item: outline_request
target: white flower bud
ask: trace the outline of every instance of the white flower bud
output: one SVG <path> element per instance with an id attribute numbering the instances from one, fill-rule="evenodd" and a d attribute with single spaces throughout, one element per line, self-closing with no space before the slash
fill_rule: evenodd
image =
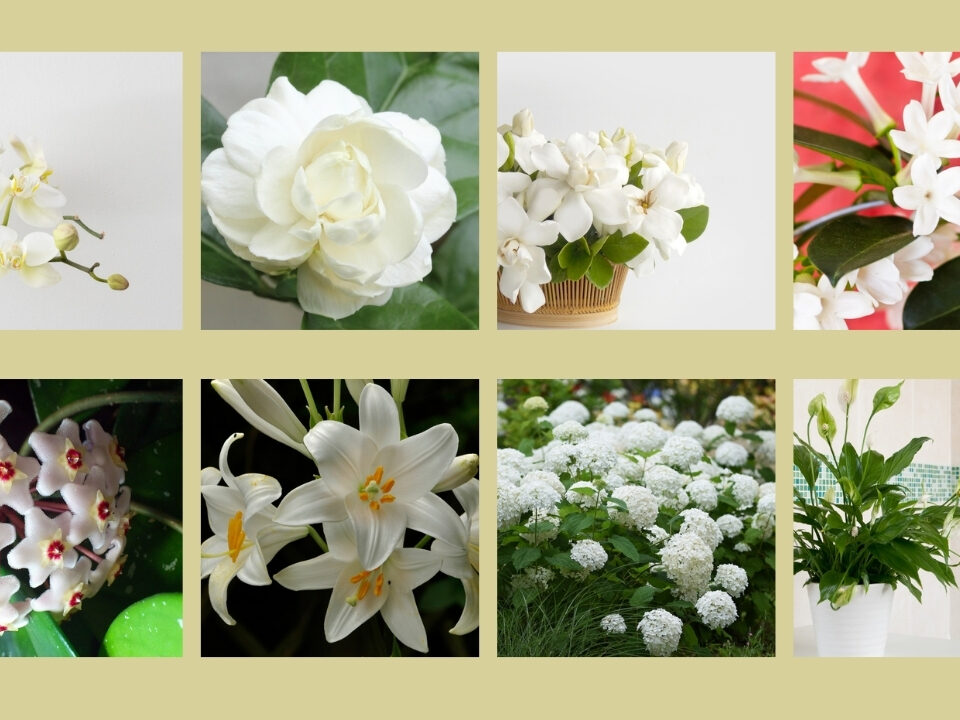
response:
<path id="1" fill-rule="evenodd" d="M 476 475 L 479 465 L 479 456 L 476 454 L 464 454 L 456 457 L 440 481 L 432 488 L 432 492 L 440 492 L 453 489 L 462 485 L 470 480 Z"/>
<path id="2" fill-rule="evenodd" d="M 79 236 L 76 228 L 72 223 L 64 222 L 56 226 L 52 233 L 56 247 L 60 252 L 66 252 L 74 249 L 79 244 Z"/>

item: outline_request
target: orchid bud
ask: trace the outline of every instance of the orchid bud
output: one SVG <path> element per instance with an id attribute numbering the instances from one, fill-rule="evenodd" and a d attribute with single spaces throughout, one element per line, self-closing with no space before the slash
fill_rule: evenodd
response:
<path id="1" fill-rule="evenodd" d="M 79 241 L 78 231 L 74 225 L 67 222 L 60 223 L 53 231 L 52 235 L 56 246 L 59 251 L 64 252 L 71 251 L 78 245 Z"/>
<path id="2" fill-rule="evenodd" d="M 125 290 L 129 287 L 129 282 L 122 274 L 112 274 L 107 279 L 108 286 L 112 289 L 120 291 Z"/>

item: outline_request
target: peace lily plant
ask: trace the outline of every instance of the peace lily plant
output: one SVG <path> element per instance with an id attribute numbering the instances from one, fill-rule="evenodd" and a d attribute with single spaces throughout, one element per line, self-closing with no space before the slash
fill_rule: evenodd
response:
<path id="1" fill-rule="evenodd" d="M 875 414 L 890 408 L 899 400 L 901 383 L 877 390 L 858 451 L 848 436 L 849 412 L 857 393 L 858 380 L 848 380 L 841 388 L 838 400 L 844 419 L 843 438 L 837 442 L 838 429 L 823 392 L 809 402 L 806 439 L 795 433 L 794 462 L 809 486 L 806 492 L 794 488 L 795 520 L 794 572 L 808 572 L 808 583 L 819 583 L 819 601 L 837 610 L 849 603 L 858 587 L 865 588 L 873 584 L 904 585 L 919 601 L 921 597 L 920 571 L 930 572 L 945 587 L 956 585 L 948 537 L 960 520 L 955 516 L 960 500 L 957 490 L 944 503 L 930 503 L 924 498 L 909 497 L 906 490 L 894 480 L 908 466 L 929 437 L 914 438 L 887 458 L 874 449 L 866 448 L 867 432 Z M 824 466 L 838 483 L 821 497 L 815 486 Z M 827 446 L 829 454 L 821 453 L 812 446 L 811 426 Z"/>
<path id="2" fill-rule="evenodd" d="M 478 455 L 457 455 L 459 440 L 454 426 L 443 422 L 408 437 L 403 412 L 408 380 L 391 380 L 391 392 L 369 380 L 347 381 L 347 387 L 359 407 L 359 428 L 344 423 L 339 380 L 334 381 L 334 407 L 321 416 L 307 382 L 301 381 L 310 414 L 309 430 L 272 386 L 261 380 L 215 380 L 212 387 L 261 433 L 308 456 L 316 466 L 314 478 L 285 491 L 280 480 L 257 472 L 236 476 L 229 467 L 228 452 L 244 435 L 236 433 L 227 438 L 220 455 L 219 468 L 205 468 L 201 475 L 201 489 L 212 534 L 201 545 L 202 577 L 209 577 L 208 590 L 212 607 L 228 626 L 237 623 L 227 608 L 228 587 L 234 578 L 250 585 L 268 585 L 274 580 L 287 589 L 299 591 L 330 590 L 322 629 L 328 643 L 337 643 L 378 615 L 398 642 L 421 653 L 428 652 L 427 634 L 413 591 L 441 575 L 460 581 L 465 598 L 460 619 L 448 632 L 463 636 L 479 626 L 479 508 Z M 285 545 L 310 535 L 316 555 L 271 573 L 266 567 Z"/>
<path id="3" fill-rule="evenodd" d="M 684 252 L 687 245 L 704 232 L 709 215 L 701 186 L 685 171 L 687 143 L 673 142 L 664 150 L 640 144 L 634 135 L 620 127 L 612 136 L 604 132 L 574 133 L 565 140 L 549 140 L 535 129 L 531 112 L 524 109 L 498 131 L 498 257 L 500 293 L 530 314 L 545 305 L 544 284 L 587 278 L 596 288 L 605 288 L 612 282 L 616 265 L 627 265 L 639 276 L 650 275 L 658 265 Z"/>
<path id="4" fill-rule="evenodd" d="M 843 83 L 863 107 L 863 116 L 804 89 L 795 89 L 795 97 L 859 125 L 873 137 L 869 143 L 799 125 L 794 128 L 794 145 L 823 155 L 826 161 L 801 167 L 795 154 L 794 182 L 807 186 L 794 202 L 794 329 L 847 329 L 847 321 L 884 310 L 890 327 L 912 329 L 960 329 L 960 259 L 956 259 L 960 216 L 960 139 L 960 92 L 957 81 L 960 59 L 951 52 L 895 52 L 905 78 L 916 83 L 916 95 L 891 115 L 883 109 L 859 73 L 872 57 L 869 52 L 851 52 L 842 57 L 822 57 L 813 61 L 815 72 L 802 77 L 804 83 Z M 837 187 L 857 193 L 849 204 L 812 220 L 798 219 L 813 203 Z"/>
<path id="5" fill-rule="evenodd" d="M 0 187 L 0 211 L 2 218 L 0 225 L 0 277 L 13 271 L 27 286 L 44 287 L 60 282 L 60 275 L 53 265 L 55 263 L 81 271 L 97 282 L 103 283 L 113 290 L 124 290 L 130 285 L 124 275 L 112 274 L 106 277 L 97 274 L 98 262 L 86 267 L 67 256 L 79 245 L 78 226 L 92 236 L 103 239 L 105 233 L 93 231 L 75 215 L 62 215 L 62 209 L 68 204 L 65 195 L 49 181 L 53 172 L 38 141 L 32 138 L 21 139 L 15 136 L 10 138 L 9 145 L 13 152 L 8 152 L 4 143 L 0 140 L 0 163 L 12 157 L 16 158 L 12 167 L 4 172 L 8 181 Z M 30 229 L 18 230 L 9 223 L 16 218 Z"/>

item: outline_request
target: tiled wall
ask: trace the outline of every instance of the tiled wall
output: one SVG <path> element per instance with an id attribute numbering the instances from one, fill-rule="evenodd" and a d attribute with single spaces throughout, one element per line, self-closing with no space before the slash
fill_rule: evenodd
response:
<path id="1" fill-rule="evenodd" d="M 960 480 L 960 466 L 951 466 L 916 463 L 909 466 L 899 475 L 895 477 L 894 481 L 906 488 L 911 497 L 921 498 L 926 494 L 928 502 L 937 503 L 947 500 L 956 489 Z M 816 486 L 816 495 L 822 498 L 828 489 L 836 486 L 836 480 L 825 466 L 821 464 L 821 471 Z M 809 501 L 809 488 L 799 469 L 795 466 L 793 470 L 793 485 Z M 837 499 L 839 503 L 841 494 L 838 489 Z"/>

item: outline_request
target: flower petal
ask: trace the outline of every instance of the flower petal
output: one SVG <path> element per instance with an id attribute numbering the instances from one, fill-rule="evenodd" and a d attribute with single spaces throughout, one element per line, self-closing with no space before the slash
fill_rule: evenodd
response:
<path id="1" fill-rule="evenodd" d="M 433 493 L 429 493 L 407 505 L 407 526 L 435 538 L 443 540 L 452 545 L 465 548 L 468 540 L 466 529 L 460 518 L 450 505 Z"/>
<path id="2" fill-rule="evenodd" d="M 396 404 L 391 395 L 384 388 L 372 383 L 365 386 L 361 391 L 359 403 L 359 427 L 361 432 L 372 440 L 378 449 L 401 442 L 399 416 Z"/>
<path id="3" fill-rule="evenodd" d="M 331 492 L 326 481 L 321 479 L 308 482 L 288 492 L 278 506 L 274 521 L 283 525 L 296 526 L 346 520 L 346 510 L 342 496 Z"/>
<path id="4" fill-rule="evenodd" d="M 328 553 L 311 559 L 293 564 L 274 574 L 273 578 L 278 584 L 291 590 L 307 590 L 330 589 L 334 587 L 346 564 Z"/>
<path id="5" fill-rule="evenodd" d="M 396 588 L 392 588 L 381 610 L 381 614 L 388 627 L 397 639 L 405 645 L 419 652 L 428 653 L 428 646 L 425 628 L 412 592 L 404 592 Z"/>
<path id="6" fill-rule="evenodd" d="M 367 469 L 364 465 L 364 459 L 373 456 L 376 450 L 372 440 L 354 428 L 336 421 L 321 421 L 310 430 L 304 438 L 304 443 L 316 462 L 320 477 L 327 482 L 333 494 L 345 495 L 351 492 L 356 495 L 356 489 L 367 474 Z"/>
<path id="7" fill-rule="evenodd" d="M 249 423 L 268 436 L 304 454 L 310 456 L 303 443 L 307 430 L 275 389 L 263 380 L 236 380 L 216 379 L 211 384 L 214 390 Z"/>
<path id="8" fill-rule="evenodd" d="M 361 500 L 355 491 L 345 496 L 345 504 L 355 532 L 359 561 L 365 570 L 371 570 L 382 565 L 401 541 L 407 526 L 407 510 L 405 505 L 397 502 L 382 504 L 378 510 L 371 509 L 368 502 Z"/>
<path id="9" fill-rule="evenodd" d="M 387 477 L 393 478 L 396 482 L 392 492 L 398 501 L 411 501 L 427 493 L 443 476 L 456 456 L 458 441 L 457 433 L 451 425 L 445 423 L 434 426 L 423 432 L 403 440 L 399 443 L 382 448 L 377 454 L 371 469 L 382 466 Z"/>

